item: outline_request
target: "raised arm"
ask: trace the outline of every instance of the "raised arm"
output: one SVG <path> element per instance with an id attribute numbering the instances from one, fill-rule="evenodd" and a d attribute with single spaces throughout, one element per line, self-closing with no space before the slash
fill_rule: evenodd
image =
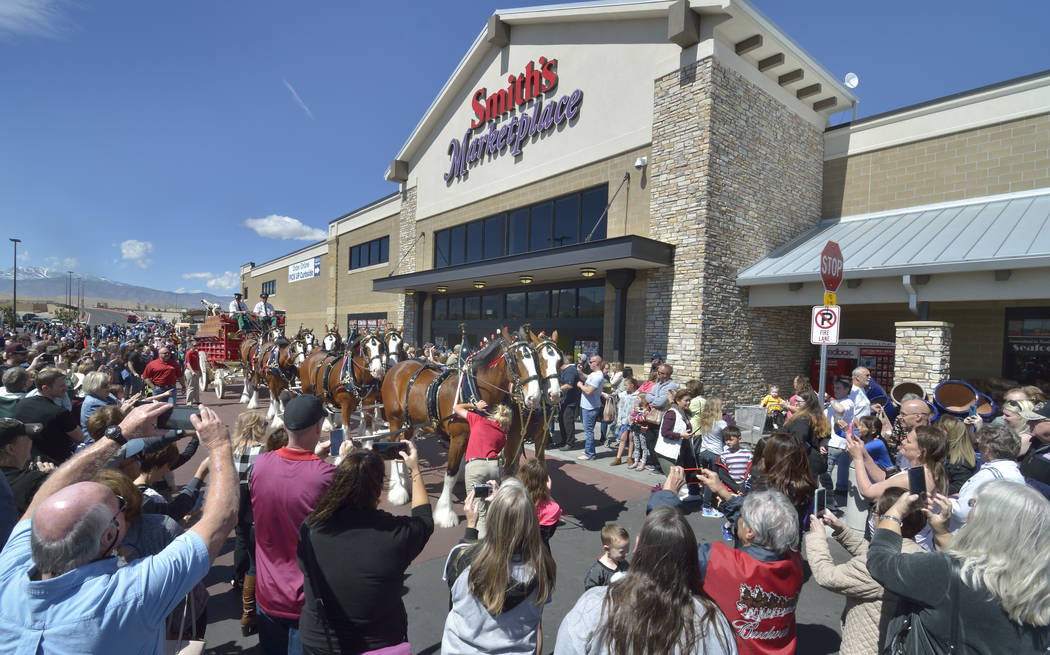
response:
<path id="1" fill-rule="evenodd" d="M 111 438 L 102 438 L 66 462 L 52 473 L 37 492 L 22 518 L 27 519 L 31 516 L 40 502 L 61 489 L 78 482 L 91 480 L 119 449 L 121 444 Z M 119 424 L 121 433 L 125 439 L 139 438 L 152 432 L 156 419 L 168 409 L 167 403 L 151 403 L 135 407 Z"/>
<path id="2" fill-rule="evenodd" d="M 209 459 L 209 469 L 212 481 L 201 519 L 191 530 L 199 535 L 206 543 L 212 563 L 216 559 L 229 534 L 235 526 L 237 520 L 239 501 L 238 480 L 233 461 L 232 446 L 228 431 L 214 411 L 202 405 L 200 409 L 200 415 L 191 415 L 191 421 L 201 441 L 210 452 Z"/>

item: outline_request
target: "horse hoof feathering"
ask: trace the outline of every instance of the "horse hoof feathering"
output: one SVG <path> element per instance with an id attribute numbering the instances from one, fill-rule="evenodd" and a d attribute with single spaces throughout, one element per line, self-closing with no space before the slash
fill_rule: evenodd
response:
<path id="1" fill-rule="evenodd" d="M 455 527 L 459 521 L 458 515 L 452 507 L 451 494 L 452 487 L 457 477 L 446 474 L 441 495 L 436 505 L 433 515 L 435 526 L 443 528 Z"/>
<path id="2" fill-rule="evenodd" d="M 408 503 L 410 499 L 409 493 L 405 485 L 405 480 L 404 465 L 400 462 L 395 461 L 391 463 L 391 475 L 390 473 L 391 486 L 388 495 L 389 502 L 394 505 L 404 505 Z"/>

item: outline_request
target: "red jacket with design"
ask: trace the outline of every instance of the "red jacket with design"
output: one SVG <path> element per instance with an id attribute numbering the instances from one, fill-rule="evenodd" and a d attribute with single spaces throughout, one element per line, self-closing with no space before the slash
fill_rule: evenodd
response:
<path id="1" fill-rule="evenodd" d="M 721 609 L 734 629 L 738 649 L 741 654 L 774 655 L 793 655 L 796 651 L 796 632 L 795 611 L 803 580 L 801 556 L 792 550 L 786 558 L 769 561 L 757 559 L 743 550 L 735 550 L 719 542 L 711 543 L 710 556 L 707 563 L 703 587 Z"/>

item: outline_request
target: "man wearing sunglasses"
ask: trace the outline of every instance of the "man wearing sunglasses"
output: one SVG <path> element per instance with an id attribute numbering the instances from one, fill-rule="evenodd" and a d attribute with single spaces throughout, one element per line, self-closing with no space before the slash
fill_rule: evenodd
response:
<path id="1" fill-rule="evenodd" d="M 205 406 L 191 419 L 201 440 L 210 450 L 211 487 L 201 520 L 159 553 L 120 567 L 113 553 L 127 532 L 122 500 L 103 485 L 90 481 L 127 440 L 147 436 L 155 430 L 156 420 L 169 407 L 165 402 L 137 406 L 116 426 L 108 427 L 103 437 L 55 470 L 41 487 L 0 554 L 0 642 L 12 652 L 87 653 L 111 651 L 159 654 L 164 651 L 163 628 L 164 619 L 208 571 L 237 520 L 238 492 L 229 434 L 217 415 Z"/>

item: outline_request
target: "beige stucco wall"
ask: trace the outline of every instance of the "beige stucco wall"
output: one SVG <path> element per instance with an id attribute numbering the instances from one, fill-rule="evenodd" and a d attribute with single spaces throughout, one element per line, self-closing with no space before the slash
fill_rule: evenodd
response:
<path id="1" fill-rule="evenodd" d="M 1040 188 L 1050 186 L 1050 114 L 1043 114 L 872 151 L 827 160 L 824 165 L 824 190 L 822 212 L 824 218 L 837 217 L 981 196 Z"/>
<path id="2" fill-rule="evenodd" d="M 321 276 L 289 283 L 288 278 L 288 265 L 293 264 L 297 261 L 312 259 L 314 255 L 298 257 L 289 257 L 290 261 L 282 266 L 268 270 L 261 270 L 269 267 L 263 266 L 248 274 L 242 276 L 242 285 L 246 290 L 245 301 L 250 310 L 258 302 L 262 284 L 271 280 L 275 281 L 275 291 L 268 300 L 276 310 L 286 311 L 286 333 L 292 334 L 298 331 L 300 324 L 318 333 L 323 331 L 326 319 L 327 275 L 328 254 L 321 254 Z M 228 300 L 224 305 L 223 310 L 228 309 Z"/>
<path id="3" fill-rule="evenodd" d="M 398 213 L 335 236 L 330 240 L 331 266 L 325 271 L 331 278 L 331 288 L 326 305 L 333 309 L 328 315 L 345 334 L 347 314 L 386 312 L 389 320 L 396 322 L 397 298 L 395 294 L 373 292 L 372 281 L 377 278 L 386 276 L 395 268 L 402 254 L 398 228 Z M 349 271 L 349 253 L 353 246 L 368 242 L 384 236 L 390 237 L 388 262 Z M 398 273 L 410 272 L 399 268 Z"/>

